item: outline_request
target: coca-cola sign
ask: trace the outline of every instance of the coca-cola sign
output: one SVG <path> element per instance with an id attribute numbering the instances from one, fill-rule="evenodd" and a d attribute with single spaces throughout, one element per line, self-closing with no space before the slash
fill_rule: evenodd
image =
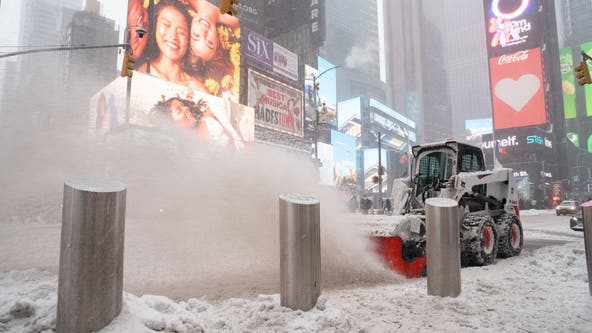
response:
<path id="1" fill-rule="evenodd" d="M 519 51 L 515 53 L 511 54 L 503 55 L 498 58 L 498 63 L 499 65 L 510 64 L 515 62 L 526 61 L 528 58 L 528 50 L 522 50 L 524 51 Z"/>

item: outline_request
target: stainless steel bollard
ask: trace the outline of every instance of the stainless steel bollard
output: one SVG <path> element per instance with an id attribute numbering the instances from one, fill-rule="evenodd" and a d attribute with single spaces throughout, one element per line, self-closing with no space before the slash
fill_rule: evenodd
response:
<path id="1" fill-rule="evenodd" d="M 582 204 L 583 214 L 583 221 L 584 219 L 583 227 L 585 248 L 587 269 L 589 286 L 589 293 L 592 297 L 592 201 L 587 202 Z"/>
<path id="2" fill-rule="evenodd" d="M 427 258 L 427 281 L 428 295 L 457 297 L 461 292 L 461 283 L 460 274 L 461 270 L 460 257 L 460 229 L 457 210 L 458 205 L 456 201 L 446 198 L 431 198 L 426 200 L 426 236 Z"/>
<path id="3" fill-rule="evenodd" d="M 82 333 L 98 331 L 107 325 L 120 313 L 122 308 L 124 232 L 126 197 L 126 188 L 122 182 L 86 177 L 69 179 L 64 185 L 58 292 L 57 317 L 57 333 L 78 332 Z"/>
<path id="4" fill-rule="evenodd" d="M 280 287 L 281 305 L 292 309 L 309 310 L 314 307 L 321 292 L 320 223 L 320 203 L 315 197 L 292 194 L 282 194 L 279 198 L 280 242 Z"/>

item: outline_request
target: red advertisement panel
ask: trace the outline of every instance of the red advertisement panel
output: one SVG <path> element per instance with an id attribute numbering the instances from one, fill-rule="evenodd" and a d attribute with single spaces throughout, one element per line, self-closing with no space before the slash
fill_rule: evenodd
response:
<path id="1" fill-rule="evenodd" d="M 542 67 L 541 52 L 539 48 L 524 50 L 490 59 L 490 72 L 493 102 L 493 114 L 494 130 L 544 124 L 547 122 L 544 89 L 542 77 Z"/>

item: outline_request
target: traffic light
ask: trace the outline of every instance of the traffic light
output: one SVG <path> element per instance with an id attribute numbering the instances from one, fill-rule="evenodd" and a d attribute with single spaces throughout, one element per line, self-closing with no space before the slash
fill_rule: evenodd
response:
<path id="1" fill-rule="evenodd" d="M 132 56 L 126 50 L 124 57 L 122 65 L 121 74 L 122 77 L 129 76 L 127 77 L 132 77 L 136 59 Z"/>
<path id="2" fill-rule="evenodd" d="M 220 0 L 220 12 L 223 14 L 228 14 L 233 16 L 237 14 L 237 9 L 233 6 L 237 4 L 238 4 L 239 0 Z"/>
<path id="3" fill-rule="evenodd" d="M 592 83 L 592 79 L 590 74 L 586 60 L 583 60 L 580 64 L 580 65 L 575 67 L 576 77 L 578 80 L 578 84 L 582 86 L 587 84 L 591 84 Z"/>

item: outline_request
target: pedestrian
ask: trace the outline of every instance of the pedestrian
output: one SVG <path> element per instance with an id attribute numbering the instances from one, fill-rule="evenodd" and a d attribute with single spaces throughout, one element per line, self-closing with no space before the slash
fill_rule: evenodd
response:
<path id="1" fill-rule="evenodd" d="M 361 200 L 360 207 L 362 214 L 367 215 L 365 214 L 369 214 L 368 213 L 369 208 L 370 210 L 369 199 L 364 195 L 362 199 Z"/>
<path id="2" fill-rule="evenodd" d="M 389 198 L 388 197 L 385 201 L 384 208 L 384 213 L 387 214 L 391 212 L 392 207 L 391 202 Z"/>
<path id="3" fill-rule="evenodd" d="M 350 212 L 355 213 L 357 209 L 357 205 L 358 206 L 356 197 L 353 195 L 352 195 L 349 201 L 349 208 Z"/>

